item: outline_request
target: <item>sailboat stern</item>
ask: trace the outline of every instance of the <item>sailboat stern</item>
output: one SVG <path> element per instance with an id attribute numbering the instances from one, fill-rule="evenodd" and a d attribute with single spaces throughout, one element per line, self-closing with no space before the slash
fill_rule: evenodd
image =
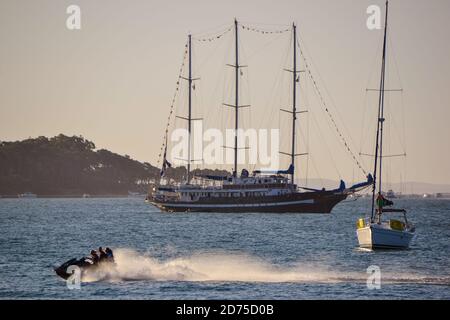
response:
<path id="1" fill-rule="evenodd" d="M 361 218 L 358 222 L 357 236 L 360 248 L 373 249 L 408 249 L 410 245 L 411 241 L 414 237 L 414 232 L 407 230 L 400 230 L 392 229 L 383 223 L 383 224 L 372 223 L 367 225 L 361 226 L 360 224 Z"/>
<path id="2" fill-rule="evenodd" d="M 365 227 L 358 228 L 357 231 L 357 236 L 359 244 L 360 247 L 363 248 L 368 249 L 372 249 L 372 245 L 373 243 L 372 238 L 372 234 L 370 226 L 363 226 Z M 360 218 L 359 222 L 361 220 Z"/>

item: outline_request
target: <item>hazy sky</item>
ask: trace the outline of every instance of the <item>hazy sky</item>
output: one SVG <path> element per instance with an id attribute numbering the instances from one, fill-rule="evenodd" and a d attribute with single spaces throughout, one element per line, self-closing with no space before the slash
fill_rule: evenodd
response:
<path id="1" fill-rule="evenodd" d="M 352 143 L 355 153 L 372 151 L 364 146 L 364 139 L 372 141 L 374 119 L 366 128 L 362 119 L 376 110 L 376 97 L 366 94 L 365 88 L 377 86 L 379 76 L 381 31 L 369 31 L 366 26 L 366 8 L 373 3 L 384 9 L 384 1 L 366 0 L 224 1 L 178 1 L 56 0 L 50 1 L 0 0 L 0 140 L 16 140 L 43 135 L 52 136 L 60 133 L 81 135 L 95 142 L 97 147 L 128 155 L 141 161 L 156 162 L 188 32 L 195 34 L 224 29 L 236 16 L 242 23 L 270 29 L 281 29 L 295 21 L 308 53 L 312 58 L 321 89 L 327 93 L 327 103 L 332 103 L 332 110 L 346 136 Z M 407 160 L 389 171 L 392 181 L 400 180 L 446 183 L 450 182 L 450 124 L 450 0 L 415 1 L 409 0 L 390 0 L 390 37 L 400 80 L 392 72 L 392 86 L 404 88 L 402 99 L 391 98 L 392 105 L 399 105 L 403 99 Z M 289 37 L 276 38 L 271 49 L 264 49 L 266 40 L 248 35 L 247 54 L 251 84 L 248 99 L 259 105 L 266 97 L 265 93 L 273 84 L 268 73 L 281 66 L 269 62 L 279 44 L 280 52 L 287 52 Z M 328 140 L 329 153 L 317 151 L 313 161 L 318 170 L 311 170 L 310 177 L 357 179 L 363 177 L 346 153 L 334 151 L 343 149 L 334 131 L 323 129 L 326 136 L 335 135 Z M 73 3 L 81 7 L 81 30 L 71 31 L 66 28 L 66 8 Z M 309 109 L 314 109 L 316 120 L 327 126 L 327 118 L 320 105 L 311 98 Z M 203 67 L 199 87 L 207 88 L 207 74 L 215 72 L 213 67 Z M 231 38 L 225 38 L 223 49 L 232 53 Z M 320 134 L 310 139 L 310 145 L 322 145 Z M 223 55 L 216 60 L 224 64 L 233 62 Z M 198 53 L 196 62 L 200 65 L 201 49 L 199 44 L 194 50 Z M 370 161 L 363 159 L 366 169 L 371 170 Z M 217 99 L 227 99 L 219 89 Z M 327 154 L 336 155 L 332 165 Z M 249 112 L 264 114 L 256 107 Z M 397 125 L 404 120 L 397 117 Z M 272 125 L 281 123 L 277 120 Z"/>

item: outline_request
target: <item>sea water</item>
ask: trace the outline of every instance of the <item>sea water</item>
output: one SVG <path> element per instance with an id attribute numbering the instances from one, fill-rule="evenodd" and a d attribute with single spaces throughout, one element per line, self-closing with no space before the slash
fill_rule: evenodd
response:
<path id="1" fill-rule="evenodd" d="M 335 207 L 332 214 L 208 213 L 164 213 L 139 198 L 37 199 L 0 199 L 0 298 L 7 299 L 23 298 L 28 299 L 450 299 L 450 200 L 426 199 L 400 199 L 395 201 L 398 206 L 408 210 L 408 217 L 416 226 L 416 236 L 409 250 L 397 251 L 370 251 L 358 249 L 355 227 L 357 219 L 367 213 L 369 200 L 346 201 Z M 65 281 L 56 276 L 52 268 L 74 257 L 80 258 L 100 246 L 110 246 L 115 252 L 116 267 L 102 269 L 83 278 L 79 289 L 69 289 Z M 379 285 L 372 285 L 370 270 L 379 270 Z"/>

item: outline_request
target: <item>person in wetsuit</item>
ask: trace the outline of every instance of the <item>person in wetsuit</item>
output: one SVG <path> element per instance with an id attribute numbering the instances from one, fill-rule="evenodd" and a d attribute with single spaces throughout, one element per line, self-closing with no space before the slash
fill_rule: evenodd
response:
<path id="1" fill-rule="evenodd" d="M 114 262 L 114 259 L 113 252 L 108 246 L 105 251 L 105 252 L 107 256 L 107 261 L 110 262 Z"/>
<path id="2" fill-rule="evenodd" d="M 92 260 L 93 264 L 97 264 L 100 260 L 100 258 L 96 251 L 95 250 L 91 250 L 90 255 L 90 259 Z"/>
<path id="3" fill-rule="evenodd" d="M 102 262 L 107 260 L 107 254 L 103 249 L 102 247 L 99 247 L 98 251 L 99 253 L 99 262 Z"/>

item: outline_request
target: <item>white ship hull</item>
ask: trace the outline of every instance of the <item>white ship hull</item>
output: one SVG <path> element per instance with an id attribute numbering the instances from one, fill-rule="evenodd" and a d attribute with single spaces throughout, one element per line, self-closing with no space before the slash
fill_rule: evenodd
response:
<path id="1" fill-rule="evenodd" d="M 409 231 L 403 231 L 395 230 L 387 228 L 383 225 L 379 225 L 374 223 L 370 225 L 363 228 L 357 229 L 357 234 L 358 240 L 360 247 L 364 248 L 373 249 L 407 249 L 409 246 L 411 241 L 414 236 L 414 233 Z"/>

